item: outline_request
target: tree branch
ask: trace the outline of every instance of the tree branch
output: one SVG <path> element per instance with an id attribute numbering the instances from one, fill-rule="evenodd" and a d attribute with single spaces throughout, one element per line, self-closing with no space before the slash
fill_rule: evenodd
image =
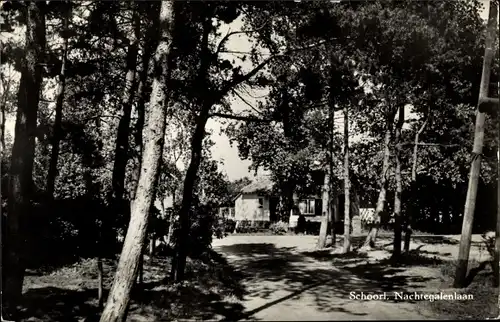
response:
<path id="1" fill-rule="evenodd" d="M 272 119 L 262 119 L 250 116 L 237 115 L 220 113 L 213 113 L 208 116 L 210 117 L 215 117 L 229 119 L 235 120 L 248 122 L 252 122 L 269 123 L 273 121 Z"/>
<path id="2" fill-rule="evenodd" d="M 233 90 L 234 94 L 240 98 L 243 102 L 253 110 L 259 114 L 263 115 L 263 113 L 257 109 L 257 108 L 252 105 L 246 100 L 242 97 L 240 93 L 237 92 L 239 91 Z"/>
<path id="3" fill-rule="evenodd" d="M 273 54 L 255 67 L 247 73 L 243 75 L 239 75 L 235 76 L 232 80 L 228 81 L 225 85 L 222 85 L 221 90 L 217 91 L 213 96 L 213 105 L 219 101 L 232 89 L 254 76 L 263 68 L 273 59 L 278 57 L 282 57 L 293 52 L 310 49 L 321 45 L 325 43 L 325 41 L 319 41 L 317 43 L 303 47 L 290 49 L 282 53 Z"/>
<path id="4" fill-rule="evenodd" d="M 248 30 L 237 31 L 231 32 L 228 29 L 228 32 L 221 40 L 217 46 L 217 48 L 215 52 L 215 54 L 217 54 L 222 51 L 221 50 L 224 45 L 229 39 L 231 36 L 239 34 L 247 34 L 251 33 L 256 32 L 264 28 L 267 23 L 267 22 L 260 27 L 256 29 Z"/>
<path id="5" fill-rule="evenodd" d="M 426 143 L 420 142 L 416 144 L 419 146 L 433 146 L 450 147 L 455 147 L 462 146 L 459 144 L 451 144 L 433 143 Z M 407 142 L 405 143 L 400 144 L 404 146 L 411 145 L 415 145 L 415 142 Z"/>

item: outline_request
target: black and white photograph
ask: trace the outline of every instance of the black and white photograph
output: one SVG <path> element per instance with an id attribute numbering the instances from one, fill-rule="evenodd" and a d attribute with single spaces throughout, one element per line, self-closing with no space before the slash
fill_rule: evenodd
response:
<path id="1" fill-rule="evenodd" d="M 500 211 L 499 0 L 80 0 L 1 0 L 0 63 L 1 320 L 7 322 L 306 321 L 403 320 L 500 320 Z"/>

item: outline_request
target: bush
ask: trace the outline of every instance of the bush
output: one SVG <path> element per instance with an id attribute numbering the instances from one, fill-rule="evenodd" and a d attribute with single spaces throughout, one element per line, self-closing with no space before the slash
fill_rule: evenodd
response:
<path id="1" fill-rule="evenodd" d="M 288 231 L 288 223 L 282 221 L 278 221 L 280 222 L 272 223 L 269 228 L 272 233 L 278 235 L 282 235 L 287 233 Z"/>
<path id="2" fill-rule="evenodd" d="M 252 221 L 248 220 L 241 220 L 236 227 L 236 232 L 239 233 L 253 233 L 257 231 L 257 228 Z"/>
<path id="3" fill-rule="evenodd" d="M 224 224 L 224 230 L 226 233 L 230 233 L 234 232 L 236 226 L 236 222 L 232 219 L 225 219 Z"/>

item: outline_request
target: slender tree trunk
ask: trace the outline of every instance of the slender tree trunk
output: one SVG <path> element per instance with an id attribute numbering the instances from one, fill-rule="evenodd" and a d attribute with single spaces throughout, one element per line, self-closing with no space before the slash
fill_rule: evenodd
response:
<path id="1" fill-rule="evenodd" d="M 144 247 L 140 255 L 139 262 L 139 268 L 137 284 L 138 285 L 140 289 L 141 288 L 143 284 L 144 274 Z M 152 256 L 150 256 L 150 262 L 152 262 Z"/>
<path id="2" fill-rule="evenodd" d="M 174 211 L 170 211 L 169 216 L 169 224 L 168 231 L 166 239 L 166 243 L 167 247 L 171 247 L 172 245 L 172 238 L 174 234 L 174 219 L 175 221 Z"/>
<path id="3" fill-rule="evenodd" d="M 384 209 L 386 199 L 387 187 L 387 174 L 389 170 L 390 148 L 391 130 L 389 122 L 393 122 L 389 119 L 387 126 L 384 142 L 384 155 L 383 160 L 382 171 L 380 181 L 380 190 L 374 215 L 373 220 L 375 221 L 370 225 L 372 226 L 368 235 L 364 243 L 363 247 L 374 247 L 380 223 L 380 216 Z"/>
<path id="4" fill-rule="evenodd" d="M 135 96 L 136 82 L 136 72 L 138 48 L 140 33 L 140 18 L 137 9 L 137 3 L 134 3 L 133 16 L 134 32 L 130 34 L 128 50 L 126 60 L 126 71 L 125 84 L 122 95 L 121 107 L 123 114 L 119 121 L 115 149 L 115 153 L 112 177 L 113 205 L 121 207 L 125 190 L 125 185 L 126 167 L 128 160 L 130 122 L 131 118 L 132 103 Z"/>
<path id="5" fill-rule="evenodd" d="M 401 217 L 401 202 L 402 188 L 401 165 L 401 141 L 402 129 L 404 122 L 405 115 L 404 106 L 399 106 L 399 115 L 395 133 L 395 162 L 396 166 L 395 173 L 396 188 L 394 200 L 394 241 L 393 252 L 392 257 L 397 260 L 401 254 L 402 230 Z"/>
<path id="6" fill-rule="evenodd" d="M 418 155 L 418 151 L 419 137 L 424 130 L 428 122 L 429 116 L 429 110 L 424 122 L 419 129 L 415 135 L 413 153 L 412 161 L 411 180 L 410 186 L 411 194 L 411 199 L 413 199 L 410 204 L 408 208 L 409 211 L 406 213 L 405 224 L 404 252 L 409 254 L 410 248 L 410 244 L 412 231 L 412 227 L 411 223 L 417 211 L 415 199 L 416 199 L 417 189 L 416 183 L 417 181 L 417 171 Z"/>
<path id="7" fill-rule="evenodd" d="M 141 171 L 136 195 L 131 206 L 131 215 L 128 229 L 112 287 L 106 304 L 100 322 L 121 322 L 126 320 L 126 314 L 130 299 L 130 293 L 137 275 L 138 266 L 146 235 L 149 212 L 153 203 L 158 179 L 160 163 L 162 156 L 166 123 L 165 103 L 167 98 L 167 83 L 170 76 L 168 61 L 172 39 L 172 30 L 174 22 L 174 1 L 162 1 L 159 17 L 161 29 L 159 37 L 160 41 L 156 50 L 154 61 L 154 77 L 149 106 L 149 115 L 144 132 L 144 148 Z"/>
<path id="8" fill-rule="evenodd" d="M 329 181 L 330 183 L 330 174 L 328 169 L 324 176 L 324 180 L 322 192 L 322 214 L 320 230 L 317 245 L 317 249 L 322 249 L 326 247 L 327 234 L 328 230 L 328 220 L 330 212 L 330 192 L 329 190 L 330 186 Z M 336 236 L 332 236 L 333 239 Z"/>
<path id="9" fill-rule="evenodd" d="M 45 27 L 44 2 L 30 2 L 24 5 L 26 21 L 26 38 L 25 49 L 26 55 L 22 61 L 21 72 L 21 77 L 18 95 L 18 103 L 15 128 L 15 136 L 12 151 L 8 187 L 8 201 L 6 235 L 3 253 L 3 276 L 2 291 L 3 306 L 5 314 L 4 318 L 15 319 L 16 308 L 21 298 L 26 261 L 29 256 L 29 243 L 26 234 L 26 229 L 30 221 L 31 205 L 31 198 L 33 190 L 32 174 L 35 148 L 35 134 L 37 123 L 37 116 L 41 83 L 42 79 L 41 66 L 44 60 L 45 48 Z"/>
<path id="10" fill-rule="evenodd" d="M 101 309 L 103 308 L 104 299 L 103 294 L 104 285 L 103 281 L 104 277 L 103 264 L 102 257 L 98 256 L 97 259 L 98 282 L 98 308 Z"/>
<path id="11" fill-rule="evenodd" d="M 62 112 L 65 92 L 66 70 L 66 65 L 68 53 L 68 38 L 65 34 L 62 56 L 62 63 L 58 81 L 58 85 L 56 93 L 55 118 L 52 140 L 51 144 L 52 146 L 51 156 L 47 178 L 47 194 L 50 198 L 54 198 L 55 181 L 57 174 L 57 169 L 60 147 L 60 143 L 62 136 Z M 71 19 L 71 9 L 68 9 L 64 18 L 64 30 L 67 32 L 69 24 L 69 20 Z"/>
<path id="12" fill-rule="evenodd" d="M 499 287 L 500 283 L 500 113 L 497 113 L 497 176 L 497 215 L 496 222 L 495 239 L 495 243 L 493 263 L 493 272 L 494 276 L 493 281 L 493 287 Z M 500 94 L 500 81 L 497 85 L 497 95 Z M 500 318 L 500 291 L 499 293 L 498 303 L 499 313 Z"/>
<path id="13" fill-rule="evenodd" d="M 137 102 L 136 106 L 137 114 L 137 120 L 135 126 L 135 144 L 138 148 L 139 164 L 136 173 L 136 184 L 133 190 L 133 199 L 135 195 L 138 184 L 138 180 L 140 172 L 143 148 L 143 132 L 145 117 L 145 106 L 148 96 L 150 85 L 147 77 L 153 73 L 150 62 L 153 53 L 158 41 L 156 38 L 154 33 L 158 26 L 157 27 L 158 22 L 155 21 L 147 33 L 142 55 L 142 68 L 139 74 L 139 84 L 137 90 Z"/>
<path id="14" fill-rule="evenodd" d="M 473 220 L 477 193 L 477 188 L 481 164 L 481 160 L 484 138 L 484 132 L 485 114 L 481 112 L 477 111 L 474 137 L 473 156 L 472 160 L 467 194 L 465 206 L 457 266 L 455 274 L 454 287 L 459 288 L 465 287 L 469 258 Z M 490 83 L 491 66 L 494 54 L 493 49 L 495 45 L 497 24 L 497 16 L 498 10 L 496 2 L 490 0 L 490 6 L 483 65 L 482 75 L 480 87 L 479 98 L 487 97 Z"/>
<path id="15" fill-rule="evenodd" d="M 213 98 L 206 88 L 209 67 L 211 62 L 208 58 L 209 50 L 209 36 L 211 28 L 211 16 L 210 9 L 208 6 L 203 25 L 203 32 L 201 46 L 202 50 L 200 67 L 197 81 L 200 86 L 200 95 L 197 102 L 201 108 L 197 120 L 196 125 L 191 142 L 191 157 L 184 181 L 182 202 L 179 215 L 180 225 L 178 232 L 178 238 L 176 238 L 176 249 L 171 268 L 171 277 L 176 283 L 184 280 L 186 262 L 188 253 L 188 248 L 191 222 L 190 217 L 191 208 L 193 200 L 193 194 L 200 164 L 202 160 L 202 153 L 203 141 L 205 137 L 205 127 L 209 117 L 210 110 L 214 102 Z"/>
<path id="16" fill-rule="evenodd" d="M 351 240 L 350 229 L 351 225 L 350 214 L 350 187 L 349 164 L 349 127 L 348 108 L 347 104 L 344 108 L 344 195 L 345 199 L 344 204 L 344 234 L 343 253 L 346 253 L 350 252 Z"/>
<path id="17" fill-rule="evenodd" d="M 1 114 L 0 140 L 2 148 L 2 153 L 4 153 L 6 148 L 5 135 L 6 110 L 7 106 L 7 102 L 10 92 L 10 86 L 12 81 L 10 77 L 7 81 L 4 81 L 3 76 L 4 75 L 1 75 L 2 79 L 2 85 L 3 91 L 0 103 L 1 104 L 0 108 Z"/>

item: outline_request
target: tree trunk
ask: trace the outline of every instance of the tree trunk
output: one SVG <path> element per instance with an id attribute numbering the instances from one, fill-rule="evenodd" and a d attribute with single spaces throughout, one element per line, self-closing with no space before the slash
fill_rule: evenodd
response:
<path id="1" fill-rule="evenodd" d="M 193 198 L 193 192 L 195 189 L 195 183 L 198 176 L 198 171 L 202 158 L 202 147 L 206 132 L 205 127 L 209 117 L 210 110 L 214 102 L 212 96 L 207 90 L 207 80 L 209 67 L 211 62 L 209 58 L 209 36 L 211 28 L 211 16 L 207 10 L 203 24 L 203 32 L 201 44 L 201 62 L 197 80 L 200 90 L 200 95 L 196 101 L 201 108 L 197 120 L 191 143 L 191 159 L 184 178 L 183 195 L 181 207 L 179 214 L 180 226 L 178 232 L 178 238 L 176 238 L 176 249 L 171 268 L 171 277 L 176 283 L 184 280 L 185 269 L 188 252 L 188 244 L 191 224 L 190 215 Z"/>
<path id="2" fill-rule="evenodd" d="M 132 104 L 135 94 L 136 72 L 138 48 L 140 33 L 140 18 L 136 7 L 138 4 L 134 2 L 133 16 L 134 32 L 130 34 L 128 50 L 126 60 L 126 75 L 125 84 L 122 95 L 121 106 L 123 114 L 119 121 L 115 146 L 115 152 L 112 176 L 113 202 L 114 206 L 122 205 L 125 188 L 126 165 L 128 161 L 129 139 L 129 132 L 131 116 Z"/>
<path id="3" fill-rule="evenodd" d="M 380 223 L 380 216 L 384 209 L 386 199 L 387 185 L 387 174 L 389 170 L 390 148 L 391 130 L 389 122 L 393 122 L 392 121 L 388 121 L 384 142 L 384 153 L 382 170 L 380 182 L 380 190 L 374 215 L 373 220 L 370 231 L 362 247 L 374 247 Z"/>
<path id="4" fill-rule="evenodd" d="M 3 91 L 0 103 L 1 105 L 0 107 L 1 115 L 0 140 L 2 149 L 2 153 L 4 153 L 6 148 L 5 135 L 5 129 L 7 101 L 10 94 L 10 91 L 12 79 L 9 75 L 9 79 L 5 82 L 2 75 L 0 77 L 2 77 L 2 85 Z"/>
<path id="5" fill-rule="evenodd" d="M 102 257 L 98 256 L 97 259 L 98 280 L 98 306 L 99 310 L 101 310 L 103 306 L 104 300 L 103 294 L 104 284 L 103 280 L 104 278 L 103 264 Z"/>
<path id="6" fill-rule="evenodd" d="M 493 281 L 493 287 L 499 287 L 500 283 L 500 113 L 497 113 L 497 212 L 495 236 L 495 243 L 493 263 L 493 272 L 494 276 Z M 498 302 L 499 314 L 500 318 L 500 292 L 499 294 Z M 497 95 L 500 94 L 500 83 L 499 81 L 497 89 L 498 90 Z"/>
<path id="7" fill-rule="evenodd" d="M 402 188 L 401 165 L 401 134 L 405 116 L 404 106 L 399 106 L 399 116 L 396 128 L 395 135 L 395 162 L 396 166 L 395 173 L 396 188 L 394 200 L 394 240 L 393 253 L 392 255 L 393 259 L 398 259 L 401 254 L 402 231 L 401 216 L 401 202 Z"/>
<path id="8" fill-rule="evenodd" d="M 162 156 L 166 123 L 165 103 L 167 98 L 167 83 L 170 76 L 168 61 L 172 39 L 172 30 L 174 22 L 174 1 L 162 1 L 159 17 L 161 30 L 158 36 L 161 40 L 158 45 L 154 61 L 154 77 L 151 96 L 149 104 L 149 115 L 144 132 L 144 150 L 142 158 L 142 164 L 137 191 L 131 206 L 131 216 L 125 240 L 112 287 L 106 304 L 100 322 L 121 322 L 126 320 L 126 314 L 130 299 L 130 293 L 137 275 L 138 266 L 146 235 L 149 212 L 153 203 L 158 179 L 160 163 Z"/>
<path id="9" fill-rule="evenodd" d="M 176 282 L 181 282 L 184 278 L 185 268 L 188 251 L 188 243 L 191 223 L 190 218 L 190 214 L 193 198 L 193 192 L 195 188 L 195 184 L 199 167 L 202 157 L 202 145 L 205 134 L 205 126 L 208 119 L 208 115 L 211 105 L 209 106 L 204 106 L 195 130 L 192 141 L 192 147 L 191 160 L 187 170 L 184 182 L 183 195 L 182 203 L 179 215 L 180 219 L 180 226 L 178 231 L 178 235 L 175 255 L 172 264 L 171 278 Z"/>
<path id="10" fill-rule="evenodd" d="M 60 147 L 60 143 L 62 136 L 62 113 L 65 90 L 65 82 L 66 80 L 65 73 L 68 51 L 68 38 L 65 34 L 62 56 L 62 63 L 58 81 L 58 85 L 56 93 L 55 118 L 53 133 L 51 143 L 52 147 L 51 156 L 47 178 L 47 194 L 50 198 L 54 198 L 55 181 L 57 174 L 57 169 Z M 69 20 L 71 19 L 71 9 L 68 9 L 64 18 L 64 30 L 67 32 L 69 24 Z"/>
<path id="11" fill-rule="evenodd" d="M 144 274 L 144 249 L 143 249 L 140 255 L 139 262 L 139 270 L 137 284 L 139 287 L 140 288 L 142 287 Z M 150 258 L 150 262 L 152 262 L 152 257 L 153 259 L 152 255 Z"/>
<path id="12" fill-rule="evenodd" d="M 45 34 L 44 2 L 29 2 L 23 6 L 26 22 L 26 38 L 25 49 L 26 55 L 22 62 L 15 130 L 15 134 L 11 158 L 11 165 L 8 183 L 8 203 L 6 231 L 3 268 L 3 304 L 6 315 L 4 318 L 15 319 L 16 308 L 21 298 L 26 260 L 29 256 L 29 243 L 26 234 L 26 229 L 30 222 L 31 200 L 33 189 L 33 182 L 32 175 L 35 147 L 35 135 L 37 124 L 37 116 L 41 83 L 42 79 L 41 68 L 44 59 L 46 39 Z"/>
<path id="13" fill-rule="evenodd" d="M 171 248 L 173 243 L 172 239 L 174 234 L 174 222 L 175 220 L 174 211 L 170 211 L 169 216 L 169 225 L 167 234 L 165 242 L 166 242 L 167 247 Z"/>
<path id="14" fill-rule="evenodd" d="M 153 72 L 150 67 L 150 62 L 153 52 L 158 41 L 154 33 L 158 28 L 156 19 L 155 21 L 147 33 L 144 47 L 142 53 L 142 68 L 139 74 L 139 84 L 137 90 L 137 102 L 136 106 L 137 114 L 137 120 L 135 126 L 135 144 L 138 148 L 139 164 L 136 173 L 136 184 L 133 190 L 133 199 L 135 195 L 138 184 L 138 178 L 140 173 L 143 148 L 143 132 L 145 117 L 145 104 L 147 100 L 147 94 L 149 91 L 150 84 L 148 82 L 148 77 Z"/>
<path id="15" fill-rule="evenodd" d="M 344 199 L 344 234 L 343 253 L 346 253 L 350 252 L 351 240 L 350 229 L 351 225 L 350 214 L 350 188 L 349 165 L 349 128 L 348 109 L 347 104 L 344 108 Z"/>
<path id="16" fill-rule="evenodd" d="M 485 114 L 481 112 L 477 111 L 474 137 L 473 156 L 472 160 L 467 194 L 465 206 L 461 236 L 458 258 L 458 262 L 456 268 L 454 284 L 454 288 L 461 288 L 466 286 L 466 279 L 468 264 L 472 230 L 477 192 L 477 188 L 480 171 L 484 137 L 484 132 Z M 479 96 L 479 100 L 488 96 L 491 72 L 491 66 L 494 54 L 493 49 L 495 46 L 497 23 L 497 14 L 498 10 L 496 2 L 490 0 L 490 6 L 488 22 L 482 74 Z"/>
<path id="17" fill-rule="evenodd" d="M 320 230 L 317 245 L 317 249 L 322 249 L 326 247 L 327 234 L 328 228 L 328 219 L 330 212 L 330 205 L 329 201 L 330 197 L 329 187 L 330 177 L 329 171 L 327 170 L 324 176 L 324 181 L 322 195 L 322 214 Z M 332 236 L 333 239 L 336 236 Z"/>
<path id="18" fill-rule="evenodd" d="M 429 116 L 430 111 L 428 110 L 427 114 L 426 119 L 419 129 L 415 135 L 413 153 L 412 162 L 411 181 L 410 185 L 411 197 L 412 201 L 411 201 L 406 214 L 405 223 L 404 222 L 405 227 L 404 250 L 405 253 L 409 253 L 410 249 L 410 243 L 411 239 L 412 229 L 411 223 L 413 219 L 416 212 L 417 212 L 415 198 L 416 198 L 417 190 L 416 184 L 417 180 L 417 172 L 418 152 L 419 136 L 424 130 L 428 122 Z"/>

